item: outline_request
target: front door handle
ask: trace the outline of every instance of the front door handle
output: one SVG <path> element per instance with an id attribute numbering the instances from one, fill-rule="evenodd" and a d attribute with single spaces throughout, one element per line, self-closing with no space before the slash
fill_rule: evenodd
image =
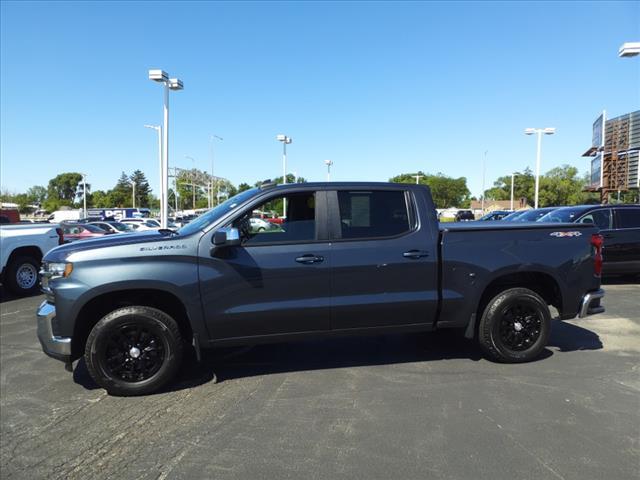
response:
<path id="1" fill-rule="evenodd" d="M 306 254 L 296 258 L 295 261 L 299 263 L 308 264 L 319 263 L 324 261 L 324 257 L 311 254 Z"/>
<path id="2" fill-rule="evenodd" d="M 418 259 L 423 257 L 427 257 L 429 254 L 428 252 L 419 250 L 409 250 L 411 251 L 404 252 L 403 255 L 406 258 L 414 259 Z"/>

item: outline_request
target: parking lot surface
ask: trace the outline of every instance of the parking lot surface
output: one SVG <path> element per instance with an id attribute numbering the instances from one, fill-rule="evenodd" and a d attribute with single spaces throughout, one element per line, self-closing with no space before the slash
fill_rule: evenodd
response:
<path id="1" fill-rule="evenodd" d="M 93 384 L 81 360 L 69 374 L 61 363 L 43 355 L 36 337 L 35 312 L 42 296 L 0 302 L 0 476 L 4 478 L 115 478 L 318 479 L 341 478 L 368 479 L 639 479 L 640 462 L 640 285 L 614 282 L 605 286 L 607 313 L 580 320 L 555 321 L 549 347 L 539 361 L 518 365 L 501 365 L 484 360 L 475 345 L 453 332 L 347 338 L 218 350 L 207 353 L 203 363 L 188 362 L 170 391 L 136 399 L 111 397 Z"/>

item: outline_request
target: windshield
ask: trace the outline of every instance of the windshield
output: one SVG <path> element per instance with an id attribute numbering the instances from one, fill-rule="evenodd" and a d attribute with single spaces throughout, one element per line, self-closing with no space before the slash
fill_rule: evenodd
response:
<path id="1" fill-rule="evenodd" d="M 189 235 L 199 230 L 203 230 L 216 221 L 224 215 L 260 192 L 258 188 L 247 190 L 232 197 L 199 217 L 196 218 L 189 223 L 178 230 L 179 235 Z"/>
<path id="2" fill-rule="evenodd" d="M 517 211 L 508 215 L 503 218 L 503 221 L 513 221 L 515 220 L 525 213 L 527 211 Z"/>
<path id="3" fill-rule="evenodd" d="M 571 223 L 585 210 L 579 209 L 575 209 L 569 208 L 567 209 L 560 209 L 549 212 L 547 214 L 540 218 L 539 222 L 569 223 Z"/>
<path id="4" fill-rule="evenodd" d="M 82 226 L 86 228 L 85 229 L 92 233 L 105 233 L 105 230 L 95 225 L 89 224 L 85 224 Z"/>
<path id="5" fill-rule="evenodd" d="M 517 217 L 508 219 L 517 222 L 534 222 L 539 220 L 543 216 L 547 213 L 551 211 L 550 209 L 534 209 L 532 210 L 528 210 L 523 213 Z"/>
<path id="6" fill-rule="evenodd" d="M 131 231 L 131 228 L 125 224 L 119 223 L 114 222 L 109 224 L 119 231 L 126 232 Z"/>

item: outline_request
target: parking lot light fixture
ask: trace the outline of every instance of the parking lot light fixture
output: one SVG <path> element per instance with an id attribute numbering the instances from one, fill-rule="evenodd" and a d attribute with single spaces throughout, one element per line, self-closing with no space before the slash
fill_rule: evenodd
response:
<path id="1" fill-rule="evenodd" d="M 277 140 L 283 143 L 283 179 L 282 184 L 287 184 L 286 171 L 286 163 L 287 157 L 286 148 L 287 144 L 291 144 L 293 139 L 283 134 L 278 134 L 276 137 Z M 283 200 L 283 217 L 287 216 L 286 215 L 286 196 Z"/>
<path id="2" fill-rule="evenodd" d="M 214 173 L 214 142 L 216 139 L 223 142 L 223 138 L 214 134 L 210 134 L 210 144 L 211 166 L 211 182 L 209 194 L 209 208 L 212 208 L 214 203 L 214 196 L 213 191 L 215 182 Z"/>
<path id="3" fill-rule="evenodd" d="M 510 209 L 513 213 L 514 209 L 514 182 L 515 176 L 517 176 L 519 174 L 514 172 L 514 173 L 511 174 L 511 194 Z"/>
<path id="4" fill-rule="evenodd" d="M 545 128 L 527 128 L 523 131 L 526 135 L 530 135 L 537 134 L 537 143 L 536 166 L 535 189 L 535 195 L 534 208 L 538 209 L 539 201 L 539 180 L 540 172 L 541 150 L 541 140 L 543 134 L 547 135 L 551 135 L 555 134 L 556 129 L 551 127 Z"/>
<path id="5" fill-rule="evenodd" d="M 619 57 L 632 57 L 640 55 L 640 42 L 624 42 L 619 49 Z"/>
<path id="6" fill-rule="evenodd" d="M 83 191 L 83 216 L 85 219 L 88 215 L 87 214 L 87 202 L 86 181 L 86 176 L 88 176 L 84 173 L 82 173 Z"/>
<path id="7" fill-rule="evenodd" d="M 163 159 L 162 148 L 162 127 L 159 125 L 153 125 L 145 124 L 143 127 L 156 130 L 158 137 L 158 148 L 159 164 L 159 168 L 160 178 L 159 176 L 160 184 L 160 205 L 162 205 L 164 201 L 164 194 L 162 190 L 162 175 L 163 167 L 162 163 Z"/>
<path id="8" fill-rule="evenodd" d="M 332 164 L 333 166 L 333 161 L 331 160 L 325 160 L 324 163 L 327 167 L 327 180 L 329 183 L 330 179 L 330 171 Z"/>
<path id="9" fill-rule="evenodd" d="M 163 120 L 162 135 L 163 139 L 161 153 L 162 157 L 161 180 L 161 193 L 160 197 L 161 201 L 160 215 L 162 228 L 167 228 L 168 222 L 168 188 L 169 182 L 168 178 L 169 154 L 168 147 L 169 101 L 169 90 L 183 90 L 183 82 L 177 78 L 170 78 L 168 73 L 160 69 L 150 69 L 148 75 L 150 80 L 163 84 L 164 88 Z"/>

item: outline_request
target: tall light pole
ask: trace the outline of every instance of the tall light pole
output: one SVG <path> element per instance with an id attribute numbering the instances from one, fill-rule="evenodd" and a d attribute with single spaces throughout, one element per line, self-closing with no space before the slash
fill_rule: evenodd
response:
<path id="1" fill-rule="evenodd" d="M 153 125 L 145 124 L 143 127 L 156 130 L 158 134 L 158 149 L 159 165 L 159 169 L 160 177 L 159 175 L 160 185 L 160 202 L 161 208 L 166 201 L 168 204 L 168 198 L 165 200 L 163 191 L 162 186 L 163 158 L 162 145 L 162 127 L 159 125 Z M 166 196 L 168 197 L 168 191 Z"/>
<path id="2" fill-rule="evenodd" d="M 510 210 L 513 211 L 514 211 L 514 179 L 516 175 L 519 175 L 515 172 L 511 174 L 511 193 Z"/>
<path id="3" fill-rule="evenodd" d="M 327 167 L 327 182 L 331 181 L 330 180 L 330 171 L 332 164 L 333 166 L 333 161 L 331 160 L 325 160 L 324 163 Z"/>
<path id="4" fill-rule="evenodd" d="M 535 189 L 535 195 L 534 208 L 538 209 L 539 201 L 539 179 L 540 173 L 541 151 L 541 140 L 543 134 L 548 135 L 553 135 L 555 132 L 555 128 L 548 127 L 543 129 L 541 128 L 527 128 L 523 131 L 526 135 L 530 135 L 537 134 L 537 145 L 536 166 Z"/>
<path id="5" fill-rule="evenodd" d="M 210 134 L 210 145 L 211 167 L 211 182 L 209 196 L 209 208 L 213 208 L 213 189 L 215 180 L 214 173 L 214 140 L 217 139 L 220 141 L 223 141 L 223 138 L 214 134 Z"/>
<path id="6" fill-rule="evenodd" d="M 486 162 L 488 150 L 484 152 L 484 154 L 482 168 L 482 188 L 481 205 L 482 213 L 484 216 L 485 200 L 485 182 Z"/>
<path id="7" fill-rule="evenodd" d="M 169 151 L 168 147 L 169 103 L 169 90 L 183 90 L 183 83 L 180 79 L 174 78 L 169 78 L 169 75 L 161 69 L 153 69 L 148 71 L 149 79 L 164 84 L 163 127 L 162 132 L 163 136 L 162 155 L 163 153 L 161 183 L 161 228 L 167 228 L 168 216 L 168 179 Z"/>
<path id="8" fill-rule="evenodd" d="M 192 207 L 195 211 L 195 160 L 192 156 L 185 155 L 185 158 L 188 159 L 192 160 L 192 164 L 191 179 L 192 193 L 193 197 L 192 202 Z"/>
<path id="9" fill-rule="evenodd" d="M 293 139 L 283 134 L 278 134 L 276 137 L 277 140 L 283 143 L 283 184 L 287 184 L 286 171 L 286 148 L 287 144 L 291 144 Z M 286 197 L 283 198 L 283 217 L 287 216 L 286 215 Z"/>
<path id="10" fill-rule="evenodd" d="M 419 179 L 423 177 L 424 175 L 417 174 L 412 176 L 412 177 L 416 179 L 416 184 L 419 184 Z"/>
<path id="11" fill-rule="evenodd" d="M 136 187 L 136 183 L 133 179 L 131 182 L 132 186 L 132 208 L 136 208 L 135 205 L 135 199 Z"/>
<path id="12" fill-rule="evenodd" d="M 87 216 L 87 205 L 86 178 L 86 174 L 82 172 L 83 190 L 83 208 L 84 212 L 83 213 L 83 217 L 86 218 Z"/>

